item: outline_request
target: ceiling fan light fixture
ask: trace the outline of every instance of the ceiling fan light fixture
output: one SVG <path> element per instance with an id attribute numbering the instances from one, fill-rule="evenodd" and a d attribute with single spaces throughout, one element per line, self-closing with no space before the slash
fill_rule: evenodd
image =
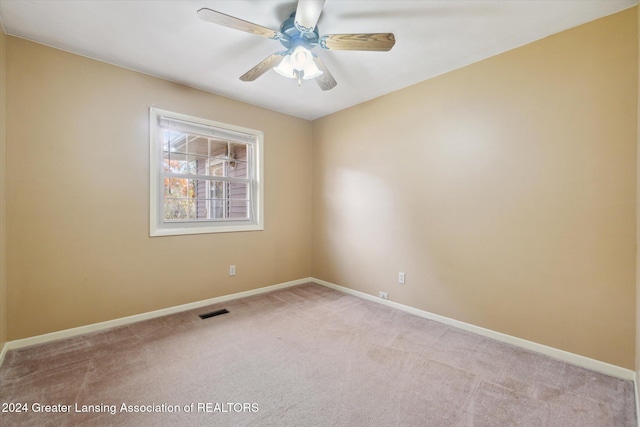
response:
<path id="1" fill-rule="evenodd" d="M 313 59 L 313 55 L 309 50 L 302 46 L 297 46 L 291 53 L 287 54 L 277 67 L 273 68 L 277 73 L 285 77 L 300 80 L 306 80 L 313 79 L 321 75 L 323 72 L 318 68 Z"/>
<path id="2" fill-rule="evenodd" d="M 313 62 L 313 55 L 309 50 L 302 46 L 297 46 L 290 55 L 291 61 L 294 69 L 303 70 L 308 64 Z"/>
<path id="3" fill-rule="evenodd" d="M 293 64 L 292 66 L 290 55 L 286 55 L 279 65 L 272 69 L 284 77 L 291 78 L 295 78 Z"/>

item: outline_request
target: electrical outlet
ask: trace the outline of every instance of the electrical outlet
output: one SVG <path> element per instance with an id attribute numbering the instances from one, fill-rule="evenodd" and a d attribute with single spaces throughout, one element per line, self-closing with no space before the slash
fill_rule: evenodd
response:
<path id="1" fill-rule="evenodd" d="M 234 276 L 236 273 L 236 266 L 234 265 L 230 265 L 229 268 L 229 274 L 230 276 Z"/>
<path id="2" fill-rule="evenodd" d="M 398 282 L 401 284 L 405 284 L 405 282 L 406 276 L 404 272 L 399 272 L 398 278 Z"/>
<path id="3" fill-rule="evenodd" d="M 379 291 L 379 297 L 383 299 L 388 300 L 388 296 L 387 292 L 385 292 Z"/>

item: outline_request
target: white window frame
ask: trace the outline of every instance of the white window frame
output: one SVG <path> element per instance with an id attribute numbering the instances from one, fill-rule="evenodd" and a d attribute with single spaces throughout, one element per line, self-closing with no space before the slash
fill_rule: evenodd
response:
<path id="1" fill-rule="evenodd" d="M 263 180 L 263 132 L 251 129 L 150 107 L 150 237 L 227 232 L 255 231 L 264 230 L 263 218 L 264 214 L 263 199 L 264 195 Z M 250 181 L 248 186 L 249 198 L 249 219 L 200 220 L 164 221 L 164 175 L 163 149 L 160 139 L 160 121 L 164 117 L 165 121 L 183 124 L 183 131 L 187 132 L 191 129 L 197 129 L 197 133 L 226 138 L 232 142 L 238 142 L 250 144 L 252 154 L 248 160 L 247 168 Z"/>

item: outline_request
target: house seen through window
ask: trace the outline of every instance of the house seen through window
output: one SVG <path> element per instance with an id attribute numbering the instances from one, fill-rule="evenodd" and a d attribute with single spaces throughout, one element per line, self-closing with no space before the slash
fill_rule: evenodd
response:
<path id="1" fill-rule="evenodd" d="M 152 219 L 151 235 L 186 234 L 208 232 L 254 230 L 262 228 L 261 196 L 262 192 L 260 175 L 262 133 L 256 131 L 152 109 L 151 125 L 153 129 L 151 157 L 152 171 L 152 211 L 156 211 L 156 217 Z"/>

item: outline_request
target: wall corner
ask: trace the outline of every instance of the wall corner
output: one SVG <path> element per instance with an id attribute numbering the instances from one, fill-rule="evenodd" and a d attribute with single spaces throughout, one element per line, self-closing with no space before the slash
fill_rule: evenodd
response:
<path id="1" fill-rule="evenodd" d="M 635 336 L 636 340 L 635 351 L 635 371 L 636 409 L 640 408 L 640 399 L 638 394 L 638 390 L 640 375 L 640 250 L 640 174 L 640 76 L 640 7 L 636 6 L 636 10 L 637 56 L 638 65 L 637 72 L 637 77 L 638 81 L 637 90 L 638 101 L 636 110 L 637 134 L 637 138 L 636 185 L 636 313 Z"/>
<path id="2" fill-rule="evenodd" d="M 6 119 L 6 38 L 8 38 L 0 26 L 0 349 L 3 348 L 7 340 L 7 292 L 6 269 L 6 231 L 5 175 Z M 3 361 L 0 357 L 0 363 Z"/>

